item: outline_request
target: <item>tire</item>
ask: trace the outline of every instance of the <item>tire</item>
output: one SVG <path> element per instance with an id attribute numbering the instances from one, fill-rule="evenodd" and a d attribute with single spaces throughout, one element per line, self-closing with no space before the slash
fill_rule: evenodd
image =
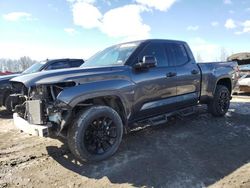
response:
<path id="1" fill-rule="evenodd" d="M 228 88 L 222 85 L 217 85 L 215 93 L 213 98 L 208 105 L 208 110 L 212 115 L 216 117 L 220 117 L 224 116 L 227 112 L 229 108 L 230 104 L 230 98 L 231 100 L 230 92 Z"/>
<path id="2" fill-rule="evenodd" d="M 12 109 L 12 101 L 10 96 L 7 96 L 5 100 L 5 105 L 4 105 L 6 109 L 7 113 L 12 113 L 13 112 Z"/>
<path id="3" fill-rule="evenodd" d="M 106 159 L 110 157 L 117 151 L 122 139 L 123 131 L 123 124 L 121 119 L 119 115 L 116 111 L 111 108 L 107 106 L 92 106 L 84 111 L 80 112 L 77 116 L 71 127 L 69 127 L 67 137 L 68 141 L 68 145 L 70 150 L 76 158 L 83 162 L 95 162 L 100 161 Z"/>

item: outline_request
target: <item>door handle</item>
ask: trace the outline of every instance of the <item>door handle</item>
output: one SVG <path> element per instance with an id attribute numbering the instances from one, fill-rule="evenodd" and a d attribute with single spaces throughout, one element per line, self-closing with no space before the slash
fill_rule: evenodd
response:
<path id="1" fill-rule="evenodd" d="M 194 75 L 199 73 L 199 71 L 194 69 L 194 70 L 191 71 L 192 75 L 193 73 Z"/>
<path id="2" fill-rule="evenodd" d="M 175 72 L 170 72 L 166 74 L 166 77 L 173 77 L 177 75 L 177 73 Z"/>

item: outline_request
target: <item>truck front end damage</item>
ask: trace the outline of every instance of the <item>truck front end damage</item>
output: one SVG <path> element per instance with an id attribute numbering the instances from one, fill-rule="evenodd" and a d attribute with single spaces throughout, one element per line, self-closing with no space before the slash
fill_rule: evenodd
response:
<path id="1" fill-rule="evenodd" d="M 15 92 L 18 94 L 12 95 L 14 105 L 15 105 L 14 113 L 13 117 L 15 126 L 22 131 L 33 135 L 45 137 L 50 137 L 59 136 L 65 126 L 68 122 L 71 114 L 71 107 L 61 101 L 57 100 L 57 97 L 65 88 L 74 86 L 76 84 L 72 82 L 45 85 L 33 86 L 28 88 L 20 82 L 12 82 L 12 87 L 17 90 L 18 89 L 20 90 Z M 22 88 L 21 90 L 18 88 Z"/>

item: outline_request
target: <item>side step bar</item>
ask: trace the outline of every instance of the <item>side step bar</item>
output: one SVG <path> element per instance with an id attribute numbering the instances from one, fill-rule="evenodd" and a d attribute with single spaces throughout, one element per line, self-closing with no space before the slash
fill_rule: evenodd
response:
<path id="1" fill-rule="evenodd" d="M 144 128 L 150 126 L 155 126 L 166 123 L 168 122 L 168 118 L 173 116 L 177 116 L 181 118 L 184 117 L 188 116 L 195 113 L 195 111 L 196 107 L 194 106 L 186 108 L 185 108 L 174 112 L 161 115 L 145 119 L 134 123 L 132 129 L 133 130 L 137 130 L 138 127 Z"/>
<path id="2" fill-rule="evenodd" d="M 194 106 L 186 108 L 185 108 L 175 112 L 177 113 L 174 115 L 177 115 L 180 119 L 184 119 L 182 118 L 193 114 L 195 113 L 195 111 L 196 107 Z"/>

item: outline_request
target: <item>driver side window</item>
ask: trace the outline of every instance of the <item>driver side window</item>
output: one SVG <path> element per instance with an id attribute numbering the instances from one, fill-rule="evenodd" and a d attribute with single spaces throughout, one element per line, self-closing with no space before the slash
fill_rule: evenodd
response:
<path id="1" fill-rule="evenodd" d="M 139 56 L 139 61 L 142 61 L 143 57 L 146 56 L 154 56 L 156 58 L 157 62 L 157 67 L 164 67 L 168 66 L 168 62 L 165 52 L 163 44 L 159 43 L 149 43 L 151 44 L 147 45 L 143 51 Z"/>

